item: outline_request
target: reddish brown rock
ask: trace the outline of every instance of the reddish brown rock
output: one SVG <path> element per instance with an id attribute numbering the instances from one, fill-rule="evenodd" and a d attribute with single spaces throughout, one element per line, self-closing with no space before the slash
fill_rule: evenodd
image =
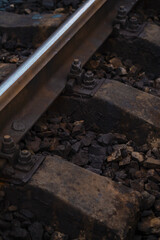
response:
<path id="1" fill-rule="evenodd" d="M 143 218 L 141 222 L 138 225 L 138 230 L 146 234 L 155 234 L 159 236 L 160 236 L 160 218 L 154 217 L 150 217 L 148 218 Z"/>
<path id="2" fill-rule="evenodd" d="M 155 158 L 150 157 L 148 158 L 147 159 L 144 163 L 144 166 L 148 168 L 152 168 L 157 169 L 155 168 L 160 168 L 160 160 L 159 159 L 155 159 Z"/>

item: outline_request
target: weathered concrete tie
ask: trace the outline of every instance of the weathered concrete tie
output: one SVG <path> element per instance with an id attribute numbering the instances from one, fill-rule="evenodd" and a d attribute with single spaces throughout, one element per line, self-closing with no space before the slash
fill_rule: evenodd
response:
<path id="1" fill-rule="evenodd" d="M 108 240 L 119 239 L 127 239 L 131 240 L 134 232 L 135 226 L 137 222 L 140 204 L 140 194 L 120 184 L 114 182 L 108 178 L 106 178 L 84 169 L 70 163 L 57 156 L 52 157 L 47 157 L 43 164 L 33 177 L 27 188 L 30 192 L 30 198 L 40 202 L 37 206 L 42 205 L 41 209 L 31 209 L 38 212 L 35 214 L 39 215 L 43 212 L 42 216 L 43 220 L 50 221 L 54 223 L 56 222 L 58 227 L 65 232 L 70 234 L 73 237 L 77 237 L 83 235 L 85 239 L 104 239 Z"/>

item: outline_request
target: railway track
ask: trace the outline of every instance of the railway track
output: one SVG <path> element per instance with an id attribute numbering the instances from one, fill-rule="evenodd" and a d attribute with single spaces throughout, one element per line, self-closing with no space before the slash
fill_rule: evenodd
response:
<path id="1" fill-rule="evenodd" d="M 42 114 L 65 88 L 69 71 L 73 60 L 81 56 L 79 60 L 83 66 L 92 55 L 101 45 L 104 41 L 112 32 L 112 23 L 117 14 L 117 10 L 122 3 L 125 4 L 129 11 L 136 1 L 133 2 L 127 6 L 127 1 L 122 2 L 94 1 L 93 0 L 87 2 L 58 29 L 36 52 L 5 81 L 0 85 L 0 112 L 1 116 L 6 116 L 0 118 L 1 128 L 1 136 L 10 135 L 16 144 L 27 132 Z M 3 140 L 3 137 L 1 137 L 1 144 Z M 74 69 L 77 66 L 73 66 Z"/>
<path id="2" fill-rule="evenodd" d="M 12 206 L 16 205 L 20 209 L 29 209 L 36 217 L 38 223 L 44 221 L 44 224 L 55 225 L 55 229 L 66 233 L 58 236 L 48 231 L 40 235 L 38 239 L 66 239 L 66 234 L 72 239 L 159 239 L 160 233 L 158 229 L 160 225 L 159 214 L 159 166 L 159 128 L 160 104 L 159 95 L 157 62 L 159 57 L 159 23 L 156 17 L 152 23 L 146 9 L 151 7 L 149 2 L 138 1 L 88 0 L 55 31 L 13 74 L 0 85 L 0 132 L 1 182 L 3 182 L 6 196 Z M 36 224 L 32 220 L 24 238 L 21 233 L 20 239 L 37 239 L 31 230 Z M 16 239 L 16 232 L 7 230 L 6 236 L 10 239 Z M 0 223 L 3 227 L 8 220 L 4 217 Z M 17 220 L 17 210 L 13 210 L 13 215 Z M 21 219 L 27 213 L 22 211 Z M 37 232 L 43 226 L 38 225 Z M 6 239 L 1 230 L 2 239 Z M 143 47 L 143 52 L 137 52 Z M 25 228 L 23 223 L 20 229 Z M 24 187 L 16 187 L 20 184 Z M 5 208 L 5 212 L 11 211 Z M 43 237 L 46 233 L 48 238 Z M 146 56 L 149 60 L 145 61 Z"/>
<path id="3" fill-rule="evenodd" d="M 0 86 L 0 103 L 1 101 L 0 111 L 3 116 L 5 111 L 5 119 L 1 118 L 1 125 L 2 133 L 11 135 L 17 141 L 23 136 L 21 131 L 15 131 L 12 127 L 13 122 L 16 121 L 20 122 L 25 125 L 25 130 L 23 130 L 24 135 L 27 131 L 53 101 L 62 91 L 64 89 L 68 73 L 73 59 L 78 58 L 78 56 L 82 56 L 80 60 L 83 66 L 92 55 L 98 47 L 100 47 L 103 42 L 112 31 L 112 22 L 116 15 L 117 9 L 122 4 L 127 4 L 127 1 L 116 3 L 112 3 L 104 1 L 88 1 L 82 8 L 57 30 L 34 54 L 31 58 L 30 58 L 11 76 Z M 29 97 L 32 101 L 28 102 L 28 94 L 25 94 L 26 91 L 31 93 Z M 30 113 L 35 113 L 32 121 Z M 43 76 L 49 75 L 45 81 Z M 128 11 L 131 7 L 131 4 L 128 4 Z M 19 111 L 14 112 L 15 106 Z M 23 106 L 18 106 L 17 104 L 23 103 Z M 24 112 L 24 105 L 28 104 Z M 21 95 L 24 100 L 19 100 Z M 50 72 L 54 68 L 54 73 Z M 132 4 L 137 3 L 134 0 Z M 16 99 L 16 105 L 13 104 Z M 41 105 L 41 108 L 36 107 Z M 14 114 L 16 115 L 14 120 Z M 12 118 L 12 124 L 10 121 Z M 24 113 L 25 115 L 25 121 L 24 118 Z M 96 29 L 94 24 L 96 24 Z M 28 115 L 28 120 L 26 115 Z"/>

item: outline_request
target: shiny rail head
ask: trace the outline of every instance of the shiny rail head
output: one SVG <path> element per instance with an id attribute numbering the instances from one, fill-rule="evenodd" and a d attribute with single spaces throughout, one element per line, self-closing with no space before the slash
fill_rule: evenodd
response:
<path id="1" fill-rule="evenodd" d="M 98 3 L 96 2 L 100 2 L 103 0 L 89 0 L 81 6 L 63 25 L 59 28 L 43 43 L 41 47 L 37 49 L 33 55 L 28 58 L 13 74 L 0 85 L 0 97 L 14 85 L 16 84 L 20 84 L 20 81 L 17 80 L 19 80 L 28 72 L 32 65 L 34 65 L 51 47 L 52 46 L 62 37 L 77 20 L 94 4 Z"/>

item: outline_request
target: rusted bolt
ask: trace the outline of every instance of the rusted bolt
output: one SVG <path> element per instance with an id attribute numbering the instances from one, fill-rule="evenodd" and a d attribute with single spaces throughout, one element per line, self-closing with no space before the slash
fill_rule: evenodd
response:
<path id="1" fill-rule="evenodd" d="M 21 150 L 19 156 L 18 162 L 22 165 L 30 165 L 32 162 L 31 153 L 27 150 Z"/>
<path id="2" fill-rule="evenodd" d="M 75 74 L 78 73 L 78 75 L 81 71 L 82 70 L 81 65 L 81 61 L 78 59 L 74 59 L 74 60 L 71 66 L 70 72 Z"/>
<path id="3" fill-rule="evenodd" d="M 93 87 L 95 86 L 95 82 L 94 75 L 91 71 L 87 71 L 84 75 L 84 77 L 83 82 L 86 87 L 90 86 Z"/>
<path id="4" fill-rule="evenodd" d="M 12 140 L 12 139 L 10 135 L 4 135 L 3 139 L 5 143 L 6 142 L 11 142 Z"/>
<path id="5" fill-rule="evenodd" d="M 78 85 L 79 84 L 81 83 L 82 72 L 81 61 L 78 59 L 74 59 L 74 60 L 71 66 L 70 72 L 68 77 L 70 78 L 68 79 L 75 79 Z"/>
<path id="6" fill-rule="evenodd" d="M 90 84 L 89 85 L 93 83 L 94 83 L 94 75 L 91 71 L 87 71 L 84 76 L 84 83 L 88 84 L 86 83 Z"/>
<path id="7" fill-rule="evenodd" d="M 12 129 L 16 131 L 23 131 L 21 132 L 25 131 L 25 127 L 24 123 L 23 123 L 20 121 L 17 120 L 13 122 L 12 125 Z"/>
<path id="8" fill-rule="evenodd" d="M 118 10 L 117 19 L 118 19 L 122 20 L 126 18 L 127 11 L 126 10 L 125 6 L 120 6 Z"/>
<path id="9" fill-rule="evenodd" d="M 120 26 L 124 27 L 126 23 L 127 14 L 127 10 L 126 10 L 125 6 L 120 6 L 118 10 L 118 12 L 116 18 L 114 22 L 114 24 L 120 24 Z"/>
<path id="10" fill-rule="evenodd" d="M 81 68 L 81 63 L 79 59 L 74 59 L 72 66 L 74 69 L 74 66 L 77 70 L 77 66 L 79 68 Z"/>
<path id="11" fill-rule="evenodd" d="M 133 16 L 129 19 L 129 28 L 132 30 L 137 30 L 139 26 L 137 17 Z"/>
<path id="12" fill-rule="evenodd" d="M 2 152 L 7 154 L 11 154 L 15 152 L 16 150 L 16 146 L 11 136 L 9 135 L 4 135 L 2 142 Z"/>

